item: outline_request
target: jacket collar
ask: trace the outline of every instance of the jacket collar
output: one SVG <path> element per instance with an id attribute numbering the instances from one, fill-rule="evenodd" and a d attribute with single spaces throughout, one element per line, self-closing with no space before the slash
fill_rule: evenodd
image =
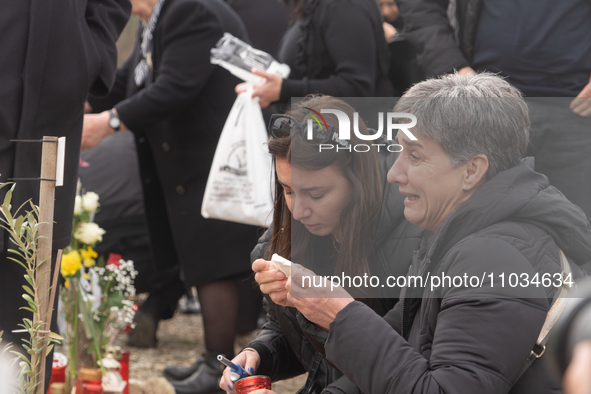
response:
<path id="1" fill-rule="evenodd" d="M 549 185 L 547 177 L 534 171 L 534 158 L 528 157 L 514 167 L 499 174 L 486 183 L 452 213 L 435 234 L 426 257 L 430 260 L 437 261 L 454 245 L 465 237 L 489 226 L 505 221 L 517 221 L 529 223 L 540 227 L 550 235 L 561 249 L 580 266 L 590 262 L 591 250 L 591 227 L 585 215 L 579 207 L 571 203 L 556 189 Z"/>

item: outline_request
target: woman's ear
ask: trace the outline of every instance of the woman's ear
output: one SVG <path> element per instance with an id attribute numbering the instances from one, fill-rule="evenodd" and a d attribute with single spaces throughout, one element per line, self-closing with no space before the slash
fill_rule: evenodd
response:
<path id="1" fill-rule="evenodd" d="M 463 183 L 463 189 L 466 191 L 474 191 L 482 186 L 487 180 L 487 173 L 489 166 L 489 164 L 487 156 L 483 154 L 479 154 L 474 157 L 468 160 L 465 164 L 465 169 Z"/>

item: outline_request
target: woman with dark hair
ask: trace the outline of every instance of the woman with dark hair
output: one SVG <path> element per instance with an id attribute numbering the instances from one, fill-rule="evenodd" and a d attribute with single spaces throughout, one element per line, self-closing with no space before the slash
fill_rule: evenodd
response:
<path id="1" fill-rule="evenodd" d="M 287 278 L 269 261 L 274 252 L 325 275 L 405 275 L 412 256 L 420 240 L 421 231 L 402 218 L 403 204 L 396 188 L 384 181 L 386 172 L 396 155 L 374 151 L 356 153 L 347 149 L 347 145 L 362 142 L 353 132 L 350 141 L 338 140 L 338 120 L 333 114 L 323 114 L 326 125 L 314 127 L 311 141 L 306 138 L 306 123 L 313 113 L 322 109 L 338 109 L 353 118 L 354 109 L 340 100 L 326 96 L 306 99 L 293 105 L 286 115 L 273 115 L 270 126 L 269 150 L 275 162 L 276 197 L 273 226 L 263 237 L 251 255 L 257 280 L 266 296 L 267 321 L 258 335 L 233 361 L 252 373 L 268 375 L 274 382 L 307 372 L 306 392 L 333 392 L 357 393 L 358 389 L 323 358 L 323 345 L 327 333 L 309 322 L 286 300 L 285 283 Z M 393 298 L 369 298 L 377 296 L 368 288 L 360 288 L 358 293 L 360 300 L 379 314 L 385 314 L 396 301 L 397 293 L 389 293 Z M 227 369 L 219 386 L 225 390 L 233 390 Z M 319 151 L 319 143 L 332 142 L 335 149 Z M 365 126 L 360 122 L 360 133 L 367 134 Z"/>
<path id="2" fill-rule="evenodd" d="M 303 97 L 314 92 L 341 97 L 380 97 L 391 96 L 393 92 L 388 77 L 389 59 L 382 24 L 382 18 L 377 3 L 373 0 L 283 0 L 294 5 L 292 21 L 282 39 L 278 52 L 278 61 L 290 65 L 291 73 L 288 79 L 283 79 L 277 75 L 253 69 L 254 73 L 266 78 L 266 83 L 254 87 L 253 96 L 259 96 L 262 109 L 277 101 L 288 105 L 292 97 Z M 237 92 L 244 91 L 238 84 Z"/>

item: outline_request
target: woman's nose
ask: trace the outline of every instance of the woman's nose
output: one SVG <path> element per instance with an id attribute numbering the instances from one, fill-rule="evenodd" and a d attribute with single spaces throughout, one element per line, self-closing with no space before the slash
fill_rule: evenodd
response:
<path id="1" fill-rule="evenodd" d="M 406 168 L 405 161 L 400 154 L 390 169 L 387 174 L 387 179 L 389 183 L 396 184 L 407 184 Z"/>
<path id="2" fill-rule="evenodd" d="M 312 211 L 305 203 L 305 199 L 301 198 L 297 198 L 293 195 L 291 201 L 292 214 L 294 219 L 300 221 L 310 216 Z"/>

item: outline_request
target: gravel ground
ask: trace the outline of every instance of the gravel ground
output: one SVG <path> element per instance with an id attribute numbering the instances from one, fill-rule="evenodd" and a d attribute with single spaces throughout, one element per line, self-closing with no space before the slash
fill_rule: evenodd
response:
<path id="1" fill-rule="evenodd" d="M 162 376 L 162 370 L 169 364 L 182 365 L 190 365 L 202 352 L 204 347 L 201 315 L 185 315 L 177 313 L 172 319 L 161 322 L 157 333 L 158 341 L 157 347 L 152 349 L 143 349 L 125 346 L 127 335 L 122 333 L 117 340 L 117 344 L 130 350 L 130 379 L 138 381 L 145 381 L 151 378 Z M 272 387 L 277 394 L 293 394 L 305 383 L 305 374 L 292 379 L 274 383 Z M 236 352 L 241 349 L 256 336 L 255 332 L 238 337 L 236 341 Z"/>

